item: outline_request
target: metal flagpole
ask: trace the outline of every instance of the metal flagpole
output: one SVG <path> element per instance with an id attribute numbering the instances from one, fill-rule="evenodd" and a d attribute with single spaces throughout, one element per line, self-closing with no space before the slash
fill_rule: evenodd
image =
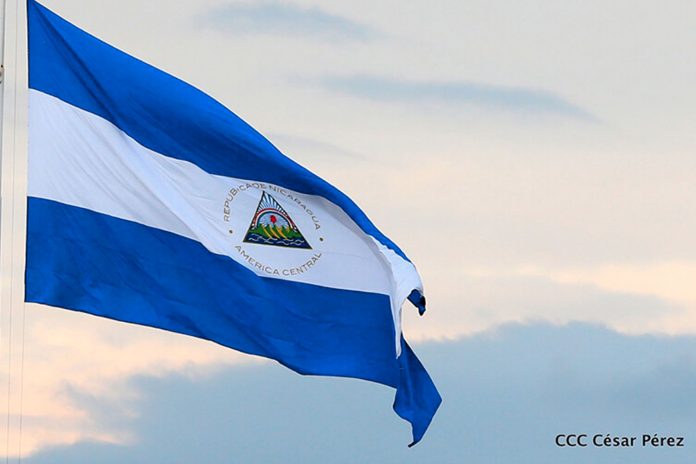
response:
<path id="1" fill-rule="evenodd" d="M 0 339 L 1 355 L 7 370 L 5 455 L 8 462 L 11 455 L 19 455 L 21 446 L 17 436 L 21 425 L 21 399 L 23 387 L 24 322 L 23 283 L 25 245 L 26 207 L 26 160 L 27 114 L 25 101 L 27 101 L 25 48 L 26 0 L 2 0 L 2 47 L 0 47 L 2 70 L 0 113 L 0 301 L 2 312 L 2 326 L 5 330 Z M 14 347 L 13 334 L 20 335 L 20 357 L 13 356 Z M 20 377 L 12 375 L 19 371 Z"/>
<path id="2" fill-rule="evenodd" d="M 2 165 L 5 157 L 5 148 L 4 144 L 5 136 L 5 35 L 7 29 L 5 26 L 5 18 L 7 18 L 7 0 L 2 0 L 2 7 L 0 23 L 2 30 L 0 33 L 0 143 L 0 256 L 5 247 L 2 223 L 3 214 L 2 189 L 4 182 Z M 5 329 L 5 317 L 6 309 L 4 296 L 7 292 L 5 281 L 4 266 L 0 266 L 0 363 L 4 360 L 8 350 L 5 349 L 6 332 Z M 3 421 L 6 427 L 5 442 L 5 456 L 9 456 L 10 429 L 9 425 L 10 419 L 10 411 L 9 368 L 7 373 L 8 379 L 7 386 L 6 416 Z M 3 361 L 3 368 L 6 364 Z"/>
<path id="3" fill-rule="evenodd" d="M 11 346 L 8 342 L 9 325 L 5 323 L 9 310 L 8 299 L 10 280 L 8 273 L 7 258 L 8 240 L 6 222 L 7 203 L 6 198 L 5 159 L 7 155 L 6 142 L 7 138 L 6 129 L 6 95 L 7 89 L 5 71 L 7 67 L 5 61 L 5 52 L 7 29 L 6 25 L 8 1 L 2 0 L 2 14 L 0 39 L 1 43 L 0 50 L 0 137 L 0 361 L 4 361 L 1 365 L 7 369 L 5 373 L 7 377 L 6 389 L 6 415 L 4 423 L 6 427 L 4 441 L 4 452 L 7 463 L 10 453 L 10 410 L 11 396 L 10 381 Z"/>

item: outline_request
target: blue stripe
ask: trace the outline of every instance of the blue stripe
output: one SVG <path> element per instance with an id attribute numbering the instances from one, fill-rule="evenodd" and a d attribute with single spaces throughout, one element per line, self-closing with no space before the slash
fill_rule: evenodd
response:
<path id="1" fill-rule="evenodd" d="M 404 258 L 408 259 L 398 246 L 381 233 L 358 206 L 343 193 L 285 156 L 265 138 L 219 102 L 186 83 L 114 48 L 67 22 L 33 0 L 28 1 L 29 39 L 29 86 L 104 118 L 118 127 L 145 147 L 162 154 L 194 163 L 209 173 L 282 185 L 292 190 L 324 197 L 342 208 L 362 230 Z"/>
<path id="2" fill-rule="evenodd" d="M 237 350 L 274 359 L 299 373 L 361 378 L 398 388 L 394 408 L 399 415 L 412 423 L 415 441 L 420 440 L 441 399 L 427 374 L 404 341 L 402 357 L 395 359 L 394 334 L 389 298 L 385 295 L 337 289 L 260 277 L 228 257 L 212 254 L 197 242 L 162 230 L 44 199 L 29 198 L 26 277 L 26 301 L 66 308 L 127 322 L 159 328 L 206 339 Z"/>

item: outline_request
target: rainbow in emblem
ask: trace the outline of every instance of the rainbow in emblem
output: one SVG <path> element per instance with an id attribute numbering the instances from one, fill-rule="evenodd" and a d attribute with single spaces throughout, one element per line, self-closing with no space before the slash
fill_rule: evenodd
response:
<path id="1" fill-rule="evenodd" d="M 243 242 L 294 248 L 311 249 L 311 247 L 283 207 L 267 192 L 263 192 L 261 199 Z"/>

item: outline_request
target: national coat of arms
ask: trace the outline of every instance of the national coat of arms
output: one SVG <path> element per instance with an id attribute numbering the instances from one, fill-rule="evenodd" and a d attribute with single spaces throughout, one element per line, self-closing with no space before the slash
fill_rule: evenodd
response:
<path id="1" fill-rule="evenodd" d="M 289 215 L 273 196 L 264 191 L 243 242 L 294 248 L 311 249 L 311 247 Z"/>

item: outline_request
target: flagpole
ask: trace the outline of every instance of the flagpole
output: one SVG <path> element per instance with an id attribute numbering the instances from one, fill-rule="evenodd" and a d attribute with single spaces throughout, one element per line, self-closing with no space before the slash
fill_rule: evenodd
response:
<path id="1" fill-rule="evenodd" d="M 8 151 L 6 145 L 7 136 L 6 129 L 6 99 L 7 88 L 6 75 L 7 64 L 5 60 L 6 55 L 5 50 L 7 42 L 6 38 L 8 30 L 7 25 L 7 0 L 2 0 L 2 32 L 0 36 L 1 43 L 0 50 L 0 84 L 1 88 L 0 95 L 0 361 L 7 377 L 5 410 L 6 416 L 3 422 L 5 426 L 4 447 L 4 455 L 8 458 L 10 454 L 10 418 L 11 390 L 11 344 L 8 342 L 11 324 L 6 322 L 10 309 L 8 301 L 10 282 L 10 277 L 8 273 L 7 252 L 9 245 L 6 222 L 7 212 L 6 189 L 6 160 Z"/>
<path id="2" fill-rule="evenodd" d="M 24 343 L 24 268 L 26 217 L 26 144 L 27 136 L 26 45 L 26 0 L 2 0 L 2 66 L 0 130 L 0 300 L 4 332 L 0 341 L 0 358 L 7 368 L 5 456 L 21 456 L 21 431 Z"/>

